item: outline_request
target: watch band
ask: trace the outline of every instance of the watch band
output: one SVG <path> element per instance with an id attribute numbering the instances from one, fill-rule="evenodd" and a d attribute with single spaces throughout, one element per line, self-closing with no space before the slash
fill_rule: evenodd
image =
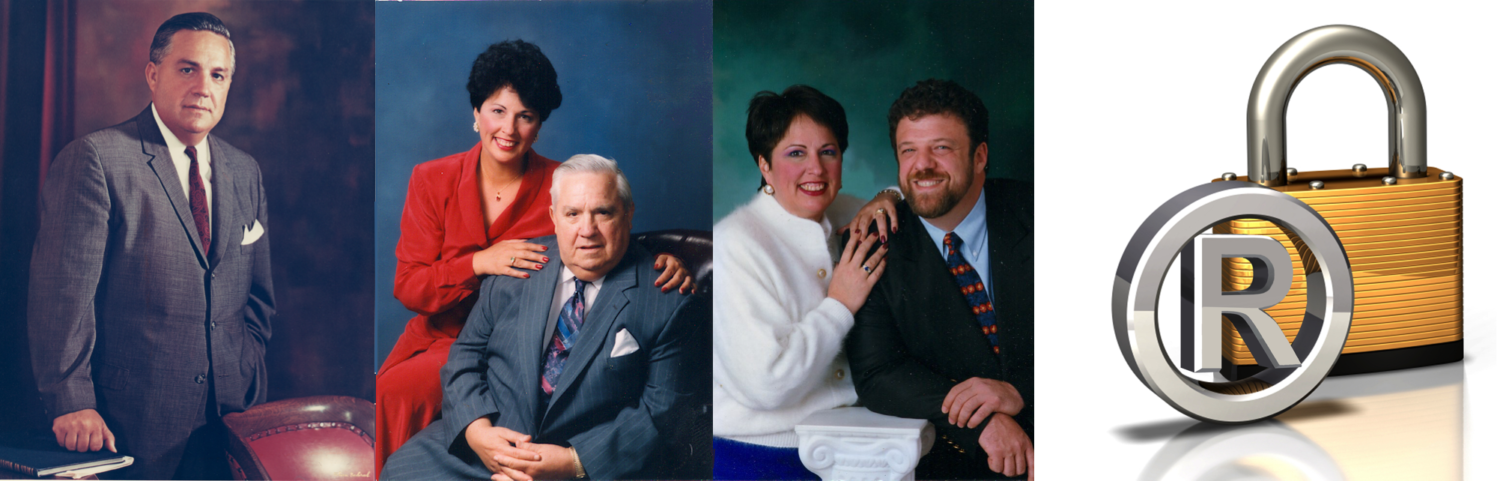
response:
<path id="1" fill-rule="evenodd" d="M 586 477 L 587 475 L 582 464 L 575 447 L 569 447 L 569 450 L 572 455 L 575 472 L 575 479 L 581 479 Z"/>

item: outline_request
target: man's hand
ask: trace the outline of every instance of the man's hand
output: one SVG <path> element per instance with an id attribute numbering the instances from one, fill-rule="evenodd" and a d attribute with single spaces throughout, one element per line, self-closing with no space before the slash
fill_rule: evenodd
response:
<path id="1" fill-rule="evenodd" d="M 468 444 L 492 473 L 501 473 L 505 466 L 502 460 L 517 463 L 522 460 L 533 461 L 539 459 L 539 454 L 515 447 L 516 444 L 529 442 L 531 437 L 506 428 L 493 426 L 488 417 L 482 417 L 472 422 L 465 430 L 465 437 Z"/>
<path id="2" fill-rule="evenodd" d="M 573 450 L 556 445 L 522 442 L 516 444 L 517 448 L 539 455 L 541 459 L 534 461 L 523 460 L 509 457 L 499 453 L 495 459 L 501 466 L 500 470 L 492 477 L 492 481 L 505 481 L 562 480 L 574 478 L 576 473 Z"/>
<path id="3" fill-rule="evenodd" d="M 1001 413 L 996 413 L 990 417 L 990 421 L 981 434 L 978 442 L 988 455 L 988 466 L 990 470 L 1008 476 L 1016 476 L 1023 473 L 1029 473 L 1028 479 L 1034 479 L 1033 445 L 1030 439 L 1011 416 Z"/>
<path id="4" fill-rule="evenodd" d="M 115 445 L 115 437 L 107 427 L 101 416 L 93 409 L 86 409 L 55 417 L 52 429 L 60 446 L 72 451 L 98 451 L 107 447 L 112 452 L 117 452 Z"/>
<path id="5" fill-rule="evenodd" d="M 945 398 L 942 407 L 942 412 L 948 415 L 949 422 L 957 427 L 976 428 L 992 414 L 997 413 L 1013 416 L 1025 408 L 1025 401 L 1011 384 L 996 380 L 973 377 L 953 387 Z"/>

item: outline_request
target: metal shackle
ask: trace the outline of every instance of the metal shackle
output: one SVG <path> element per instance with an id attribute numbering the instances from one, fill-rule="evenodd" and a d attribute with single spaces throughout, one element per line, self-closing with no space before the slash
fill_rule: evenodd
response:
<path id="1" fill-rule="evenodd" d="M 1291 94 L 1299 82 L 1312 71 L 1331 64 L 1343 63 L 1358 67 L 1370 74 L 1378 83 L 1387 100 L 1389 136 L 1389 174 L 1401 178 L 1416 178 L 1426 176 L 1426 104 L 1422 84 L 1409 60 L 1392 42 L 1369 30 L 1348 25 L 1331 25 L 1311 29 L 1290 39 L 1272 54 L 1260 70 L 1250 95 L 1247 112 L 1248 180 L 1267 186 L 1285 185 L 1287 177 L 1286 114 Z"/>

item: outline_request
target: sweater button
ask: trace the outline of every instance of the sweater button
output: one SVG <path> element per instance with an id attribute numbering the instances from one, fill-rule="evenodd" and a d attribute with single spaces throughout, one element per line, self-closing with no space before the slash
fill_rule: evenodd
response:
<path id="1" fill-rule="evenodd" d="M 195 382 L 199 384 L 203 384 L 206 380 L 206 376 L 202 374 L 200 374 L 195 377 Z"/>
<path id="2" fill-rule="evenodd" d="M 845 376 L 844 370 L 840 369 L 837 369 L 834 374 L 835 378 L 838 379 L 843 379 Z"/>
<path id="3" fill-rule="evenodd" d="M 827 273 L 825 269 L 821 268 L 817 270 L 817 276 L 821 279 L 826 277 Z"/>

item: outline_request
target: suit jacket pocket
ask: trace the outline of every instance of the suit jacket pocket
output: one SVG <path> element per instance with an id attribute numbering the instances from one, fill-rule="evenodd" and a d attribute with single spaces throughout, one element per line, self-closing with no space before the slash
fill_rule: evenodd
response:
<path id="1" fill-rule="evenodd" d="M 128 386 L 128 370 L 118 366 L 110 364 L 100 364 L 95 376 L 95 384 L 106 389 L 118 391 L 125 390 Z"/>
<path id="2" fill-rule="evenodd" d="M 603 381 L 609 386 L 610 396 L 618 397 L 624 399 L 635 399 L 639 397 L 643 389 L 644 379 L 649 366 L 647 366 L 647 353 L 645 349 L 641 349 L 629 354 L 608 358 L 604 364 Z"/>

